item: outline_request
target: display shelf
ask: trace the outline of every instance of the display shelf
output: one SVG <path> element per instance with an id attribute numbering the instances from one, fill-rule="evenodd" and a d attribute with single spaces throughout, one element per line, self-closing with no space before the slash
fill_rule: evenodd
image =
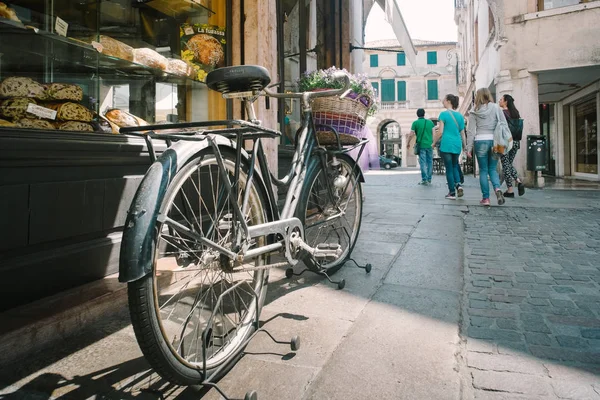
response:
<path id="1" fill-rule="evenodd" d="M 209 1 L 205 0 L 138 0 L 138 4 L 146 5 L 162 13 L 171 17 L 178 18 L 182 15 L 186 16 L 191 14 L 196 15 L 202 15 L 209 16 L 215 13 L 211 10 Z"/>
<path id="2" fill-rule="evenodd" d="M 168 73 L 162 70 L 150 67 L 100 53 L 90 44 L 76 39 L 65 37 L 38 29 L 33 29 L 16 22 L 0 19 L 0 41 L 3 46 L 14 46 L 14 50 L 49 58 L 54 61 L 66 65 L 62 68 L 78 70 L 82 68 L 97 70 L 101 73 L 109 73 L 113 75 L 122 75 L 130 77 L 152 77 L 164 83 L 185 84 L 189 82 L 203 83 L 192 78 Z M 51 51 L 49 54 L 47 45 L 51 45 Z"/>

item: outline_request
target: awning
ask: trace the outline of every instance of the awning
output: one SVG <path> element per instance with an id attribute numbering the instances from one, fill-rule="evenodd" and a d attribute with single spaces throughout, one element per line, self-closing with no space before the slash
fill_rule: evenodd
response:
<path id="1" fill-rule="evenodd" d="M 414 46 L 411 38 L 409 34 L 401 13 L 399 8 L 395 0 L 375 0 L 380 7 L 384 10 L 387 22 L 391 25 L 398 41 L 403 48 L 404 52 L 412 67 L 416 70 L 416 57 L 417 51 Z"/>

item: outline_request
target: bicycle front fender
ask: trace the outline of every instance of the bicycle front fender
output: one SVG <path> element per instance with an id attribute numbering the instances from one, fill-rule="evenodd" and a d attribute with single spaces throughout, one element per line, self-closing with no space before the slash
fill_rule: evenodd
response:
<path id="1" fill-rule="evenodd" d="M 132 282 L 145 276 L 152 271 L 152 262 L 156 244 L 154 241 L 157 217 L 167 189 L 176 173 L 197 153 L 209 147 L 210 143 L 206 140 L 197 142 L 186 141 L 179 141 L 169 148 L 154 162 L 146 173 L 138 188 L 131 205 L 126 219 L 121 244 L 119 266 L 119 282 Z M 235 148 L 233 142 L 225 137 L 214 135 L 214 141 L 221 147 Z M 243 152 L 246 159 L 248 154 Z"/>

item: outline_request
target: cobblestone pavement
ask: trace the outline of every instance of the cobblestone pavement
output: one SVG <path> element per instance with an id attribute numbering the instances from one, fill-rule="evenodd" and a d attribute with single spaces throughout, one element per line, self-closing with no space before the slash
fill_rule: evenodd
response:
<path id="1" fill-rule="evenodd" d="M 468 379 L 472 379 L 472 393 L 476 399 L 527 398 L 600 399 L 600 210 L 594 209 L 470 207 L 465 220 L 465 281 L 463 330 L 466 337 L 466 359 Z"/>

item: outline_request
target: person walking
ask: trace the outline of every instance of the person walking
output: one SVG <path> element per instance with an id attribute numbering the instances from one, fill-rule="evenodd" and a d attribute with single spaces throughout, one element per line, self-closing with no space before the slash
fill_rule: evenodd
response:
<path id="1" fill-rule="evenodd" d="M 432 147 L 433 139 L 433 131 L 434 125 L 432 121 L 424 118 L 425 114 L 425 110 L 420 107 L 417 111 L 417 115 L 418 119 L 413 122 L 411 128 L 410 135 L 416 135 L 415 151 L 415 155 L 418 155 L 421 173 L 421 181 L 418 185 L 430 185 L 431 183 L 433 170 L 433 151 Z M 410 146 L 407 142 L 407 148 Z"/>
<path id="2" fill-rule="evenodd" d="M 513 141 L 513 146 L 507 154 L 501 156 L 501 161 L 505 179 L 506 181 L 507 191 L 503 193 L 504 197 L 514 198 L 513 179 L 517 184 L 519 197 L 525 194 L 525 187 L 518 175 L 513 163 L 520 146 L 520 142 L 522 138 L 522 130 L 523 126 L 519 111 L 514 104 L 514 98 L 507 94 L 505 94 L 499 98 L 498 104 L 502 109 L 512 135 Z"/>
<path id="3" fill-rule="evenodd" d="M 505 119 L 504 114 L 500 111 L 499 106 L 494 103 L 489 89 L 485 88 L 479 88 L 476 93 L 474 108 L 469 112 L 467 155 L 470 156 L 473 149 L 479 166 L 480 172 L 479 178 L 482 195 L 481 205 L 490 205 L 488 175 L 490 179 L 499 205 L 504 204 L 505 200 L 502 192 L 500 188 L 499 176 L 497 171 L 498 157 L 493 154 L 494 132 L 497 124 L 500 123 L 499 118 Z"/>
<path id="4" fill-rule="evenodd" d="M 441 133 L 440 142 L 440 154 L 444 162 L 447 182 L 449 192 L 444 198 L 454 200 L 457 196 L 462 197 L 464 193 L 461 182 L 461 173 L 459 160 L 460 154 L 466 146 L 466 140 L 464 132 L 465 123 L 463 117 L 459 112 L 455 111 L 459 104 L 459 97 L 448 93 L 443 100 L 443 104 L 446 110 L 439 114 L 438 128 Z M 436 143 L 434 140 L 434 147 Z"/>

